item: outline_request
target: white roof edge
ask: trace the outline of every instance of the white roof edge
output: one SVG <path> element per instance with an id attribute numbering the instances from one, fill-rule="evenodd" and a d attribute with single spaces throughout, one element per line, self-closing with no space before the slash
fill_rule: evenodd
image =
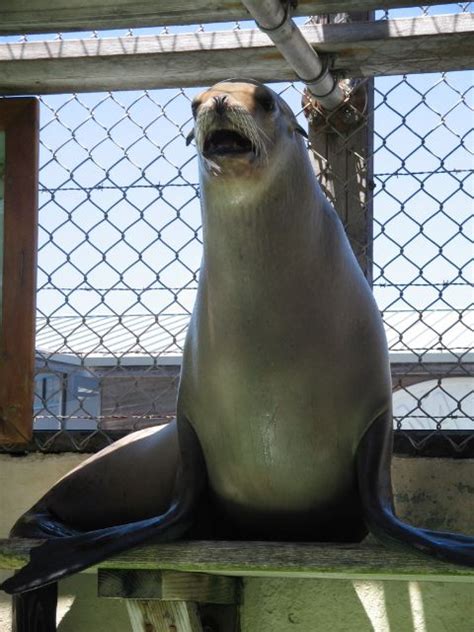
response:
<path id="1" fill-rule="evenodd" d="M 121 366 L 151 366 L 155 364 L 155 360 L 158 366 L 181 366 L 182 360 L 182 355 L 162 355 L 155 358 L 148 356 L 100 356 L 88 356 L 82 357 L 72 354 L 50 353 L 45 350 L 36 350 L 36 359 L 61 363 L 77 366 L 83 366 L 83 368 Z"/>
<path id="2" fill-rule="evenodd" d="M 447 350 L 448 351 L 425 351 L 418 354 L 411 352 L 389 352 L 390 363 L 417 363 L 421 361 L 421 363 L 448 363 L 459 362 L 461 363 L 474 362 L 474 351 L 464 351 L 457 353 L 456 352 Z"/>
<path id="3" fill-rule="evenodd" d="M 160 366 L 181 366 L 182 360 L 182 355 L 163 355 L 155 358 L 148 356 L 125 356 L 121 357 L 111 356 L 86 356 L 82 358 L 71 354 L 50 354 L 44 351 L 37 351 L 37 358 L 42 359 L 43 355 L 45 360 L 63 363 L 75 366 L 82 366 L 85 368 L 141 366 L 147 367 L 155 365 Z M 426 352 L 418 354 L 411 352 L 393 352 L 389 354 L 390 363 L 416 363 L 420 362 L 428 364 L 435 363 L 451 363 L 460 361 L 464 363 L 467 362 L 474 362 L 474 351 L 465 353 L 458 355 L 452 352 L 447 351 L 445 352 Z"/>
<path id="4" fill-rule="evenodd" d="M 107 357 L 93 357 L 93 356 L 84 358 L 84 366 L 89 367 L 129 366 L 151 366 L 155 364 L 159 366 L 181 366 L 182 360 L 182 356 L 163 355 L 155 358 L 148 356 L 129 356 L 117 357 L 113 356 Z"/>

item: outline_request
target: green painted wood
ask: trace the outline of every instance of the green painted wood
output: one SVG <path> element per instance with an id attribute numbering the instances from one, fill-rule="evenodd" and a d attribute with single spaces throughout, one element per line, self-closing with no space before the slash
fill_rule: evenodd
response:
<path id="1" fill-rule="evenodd" d="M 183 541 L 137 548 L 118 555 L 101 564 L 100 568 L 133 569 L 152 569 L 198 572 L 230 576 L 347 579 L 408 580 L 458 582 L 474 582 L 474 569 L 442 562 L 431 557 L 401 549 L 369 543 L 355 544 L 333 544 L 258 542 L 198 541 Z M 21 567 L 28 562 L 30 548 L 40 542 L 31 540 L 0 540 L 0 568 L 13 570 Z"/>

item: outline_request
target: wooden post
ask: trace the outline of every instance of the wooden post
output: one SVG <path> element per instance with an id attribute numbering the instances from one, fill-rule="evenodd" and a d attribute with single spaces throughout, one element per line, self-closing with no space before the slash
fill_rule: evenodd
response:
<path id="1" fill-rule="evenodd" d="M 0 100 L 0 134 L 3 138 L 4 160 L 4 178 L 0 202 L 0 222 L 2 229 L 0 250 L 2 259 L 0 270 L 0 444 L 25 443 L 32 437 L 32 416 L 34 384 L 36 278 L 38 165 L 39 129 L 39 104 L 37 98 L 16 98 Z"/>
<path id="2" fill-rule="evenodd" d="M 372 281 L 372 233 L 373 211 L 372 199 L 373 183 L 373 79 L 366 79 L 354 88 L 346 105 L 332 113 L 324 113 L 312 110 L 308 98 L 305 102 L 309 123 L 309 137 L 311 148 L 311 158 L 322 187 L 325 193 L 335 207 L 344 225 L 354 252 L 369 283 Z M 319 23 L 332 23 L 366 21 L 371 19 L 373 12 L 359 12 L 355 13 L 313 17 Z"/>
<path id="3" fill-rule="evenodd" d="M 196 604 L 178 601 L 174 602 L 170 601 L 148 600 L 127 600 L 126 603 L 131 622 L 133 632 L 203 632 L 203 631 Z"/>

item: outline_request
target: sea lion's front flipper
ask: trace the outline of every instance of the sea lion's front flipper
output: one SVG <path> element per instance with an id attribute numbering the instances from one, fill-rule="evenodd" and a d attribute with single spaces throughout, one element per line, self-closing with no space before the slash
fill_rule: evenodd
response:
<path id="1" fill-rule="evenodd" d="M 440 532 L 414 527 L 401 521 L 395 514 L 393 505 L 390 468 L 392 449 L 392 420 L 390 412 L 386 411 L 373 422 L 363 437 L 359 445 L 357 455 L 357 468 L 359 488 L 363 506 L 364 516 L 371 532 L 382 540 L 387 540 L 408 545 L 445 561 L 474 567 L 474 537 L 445 532 Z"/>
<path id="2" fill-rule="evenodd" d="M 190 423 L 184 419 L 178 421 L 178 428 L 181 464 L 178 471 L 174 495 L 168 510 L 161 515 L 139 521 L 86 532 L 78 535 L 49 539 L 39 546 L 32 549 L 29 563 L 1 585 L 1 589 L 12 594 L 28 591 L 54 582 L 100 562 L 114 554 L 132 548 L 150 538 L 160 542 L 175 540 L 184 534 L 193 524 L 195 509 L 205 485 L 205 467 L 199 442 Z M 143 484 L 154 484 L 150 480 Z"/>

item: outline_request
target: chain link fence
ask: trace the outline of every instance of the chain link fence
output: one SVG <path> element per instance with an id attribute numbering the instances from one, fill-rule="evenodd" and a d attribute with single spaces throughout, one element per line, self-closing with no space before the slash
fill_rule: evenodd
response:
<path id="1" fill-rule="evenodd" d="M 199 89 L 41 96 L 40 171 L 35 420 L 34 446 L 40 450 L 95 450 L 131 430 L 171 420 L 174 413 L 183 342 L 195 295 L 202 243 L 195 150 L 183 142 L 192 125 L 190 102 Z M 473 101 L 472 77 L 467 71 L 438 74 L 381 77 L 374 80 L 374 103 L 365 123 L 374 127 L 369 159 L 373 158 L 372 188 L 373 240 L 365 249 L 372 259 L 372 286 L 384 319 L 391 356 L 394 390 L 395 428 L 418 453 L 429 453 L 434 440 L 441 437 L 453 454 L 465 454 L 474 434 L 473 341 L 472 275 Z M 273 86 L 301 116 L 302 84 L 278 84 Z M 377 13 L 377 19 L 435 13 L 446 6 Z M 471 3 L 449 4 L 449 11 L 469 11 Z"/>

